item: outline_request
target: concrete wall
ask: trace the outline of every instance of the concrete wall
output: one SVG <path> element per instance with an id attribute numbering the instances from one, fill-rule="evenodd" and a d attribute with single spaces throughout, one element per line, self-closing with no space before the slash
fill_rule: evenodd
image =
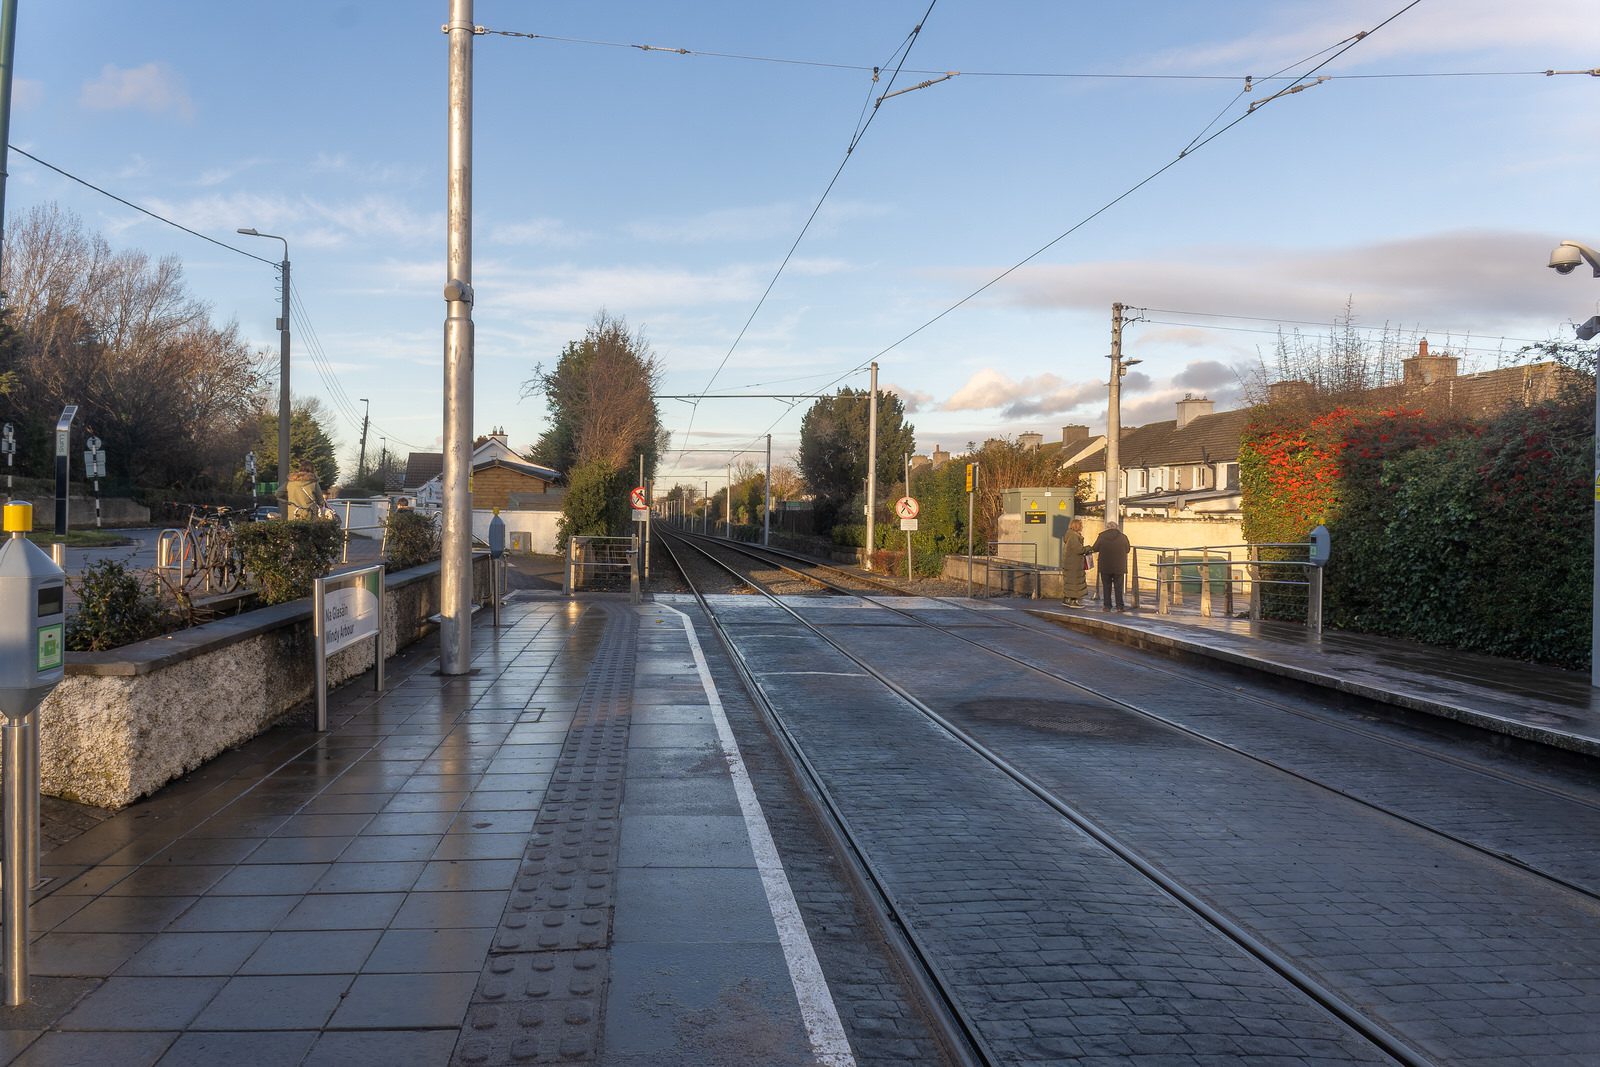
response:
<path id="1" fill-rule="evenodd" d="M 103 523 L 123 525 L 149 525 L 151 509 L 130 499 L 119 497 L 102 497 L 100 512 Z M 95 522 L 95 501 L 93 496 L 70 495 L 68 499 L 68 524 L 71 529 L 93 528 Z M 54 530 L 55 514 L 55 500 L 52 496 L 33 500 L 35 529 Z M 30 499 L 19 491 L 18 498 L 22 500 Z"/>
<path id="2" fill-rule="evenodd" d="M 285 719 L 288 712 L 315 695 L 311 601 L 307 599 L 263 609 L 103 653 L 68 653 L 65 679 L 40 707 L 43 793 L 103 808 L 122 808 Z M 439 612 L 439 563 L 432 563 L 387 577 L 384 627 L 387 656 L 433 631 L 429 617 Z M 372 668 L 373 644 L 364 642 L 329 658 L 329 681 L 336 685 Z M 477 596 L 488 595 L 488 556 L 474 559 L 474 583 Z"/>

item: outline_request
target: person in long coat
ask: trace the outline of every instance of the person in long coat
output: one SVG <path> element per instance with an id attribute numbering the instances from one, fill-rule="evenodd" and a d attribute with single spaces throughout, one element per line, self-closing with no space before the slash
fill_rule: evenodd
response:
<path id="1" fill-rule="evenodd" d="M 1102 608 L 1107 611 L 1114 610 L 1124 610 L 1124 580 L 1127 570 L 1130 541 L 1115 522 L 1108 522 L 1089 550 L 1097 556 L 1100 578 Z"/>
<path id="2" fill-rule="evenodd" d="M 1061 558 L 1063 582 L 1063 601 L 1067 606 L 1078 607 L 1088 592 L 1086 581 L 1086 552 L 1081 520 L 1074 518 L 1069 524 L 1068 530 L 1063 539 Z"/>

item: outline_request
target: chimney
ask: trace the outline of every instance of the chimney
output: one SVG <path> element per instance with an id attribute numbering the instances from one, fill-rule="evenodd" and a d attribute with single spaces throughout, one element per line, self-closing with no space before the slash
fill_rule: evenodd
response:
<path id="1" fill-rule="evenodd" d="M 1268 387 L 1268 404 L 1307 402 L 1313 398 L 1316 389 L 1311 383 L 1297 380 L 1289 380 L 1270 383 Z"/>
<path id="2" fill-rule="evenodd" d="M 501 427 L 494 427 L 487 436 L 491 439 L 499 441 L 502 444 L 508 445 L 508 433 Z"/>
<path id="3" fill-rule="evenodd" d="M 1042 444 L 1043 438 L 1041 434 L 1034 432 L 1027 432 L 1019 435 L 1017 441 L 1020 447 L 1026 451 L 1037 451 Z"/>
<path id="4" fill-rule="evenodd" d="M 1423 388 L 1457 376 L 1459 359 L 1448 354 L 1430 355 L 1427 341 L 1424 337 L 1419 343 L 1417 355 L 1402 361 L 1403 384 L 1407 389 Z"/>
<path id="5" fill-rule="evenodd" d="M 1089 434 L 1089 428 L 1084 425 L 1066 425 L 1061 428 L 1063 446 L 1067 447 L 1077 443 L 1087 441 Z"/>
<path id="6" fill-rule="evenodd" d="M 1213 413 L 1214 402 L 1204 397 L 1197 398 L 1187 393 L 1184 398 L 1177 402 L 1177 429 L 1182 429 L 1195 418 Z"/>

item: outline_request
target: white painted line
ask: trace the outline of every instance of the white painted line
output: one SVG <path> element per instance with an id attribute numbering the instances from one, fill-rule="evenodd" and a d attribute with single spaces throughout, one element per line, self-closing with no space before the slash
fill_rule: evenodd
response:
<path id="1" fill-rule="evenodd" d="M 673 607 L 660 605 L 681 617 L 746 825 L 750 841 L 800 1007 L 803 1022 L 818 1063 L 833 1067 L 854 1067 L 853 1054 L 762 811 L 729 724 L 691 619 Z"/>

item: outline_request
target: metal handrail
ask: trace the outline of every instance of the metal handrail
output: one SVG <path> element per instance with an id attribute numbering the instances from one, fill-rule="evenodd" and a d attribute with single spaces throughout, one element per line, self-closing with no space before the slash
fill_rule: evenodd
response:
<path id="1" fill-rule="evenodd" d="M 1038 545 L 1032 542 L 1008 542 L 990 541 L 987 545 L 988 553 L 985 557 L 984 597 L 987 597 L 990 586 L 989 577 L 992 569 L 1007 572 L 1018 572 L 1033 575 L 1033 586 L 1031 598 L 1036 600 L 1040 598 L 1041 567 L 1037 560 Z M 999 555 L 993 551 L 999 548 L 1027 548 L 1033 552 L 1035 558 L 1031 561 Z"/>
<path id="2" fill-rule="evenodd" d="M 1213 585 L 1220 583 L 1223 587 L 1224 611 L 1228 618 L 1234 616 L 1234 589 L 1248 584 L 1251 621 L 1261 620 L 1261 594 L 1264 587 L 1275 586 L 1307 589 L 1307 626 L 1315 633 L 1322 632 L 1323 566 L 1309 557 L 1310 542 L 1287 542 L 1213 546 L 1197 546 L 1190 548 L 1139 546 L 1134 548 L 1132 579 L 1134 608 L 1140 607 L 1140 593 L 1138 551 L 1155 552 L 1157 557 L 1150 566 L 1154 569 L 1158 614 L 1170 614 L 1173 604 L 1182 604 L 1185 569 L 1194 569 L 1199 591 L 1199 612 L 1204 618 L 1213 615 Z M 1263 577 L 1262 566 L 1282 566 L 1302 568 L 1306 573 L 1304 579 Z M 1307 552 L 1307 559 L 1262 560 L 1260 556 L 1261 549 L 1287 549 Z M 1232 549 L 1245 548 L 1249 555 L 1243 559 L 1233 558 Z M 1218 566 L 1226 569 L 1221 577 L 1215 576 Z M 1236 576 L 1235 568 L 1241 566 L 1245 573 Z M 1212 559 L 1213 552 L 1224 553 L 1220 558 Z"/>

